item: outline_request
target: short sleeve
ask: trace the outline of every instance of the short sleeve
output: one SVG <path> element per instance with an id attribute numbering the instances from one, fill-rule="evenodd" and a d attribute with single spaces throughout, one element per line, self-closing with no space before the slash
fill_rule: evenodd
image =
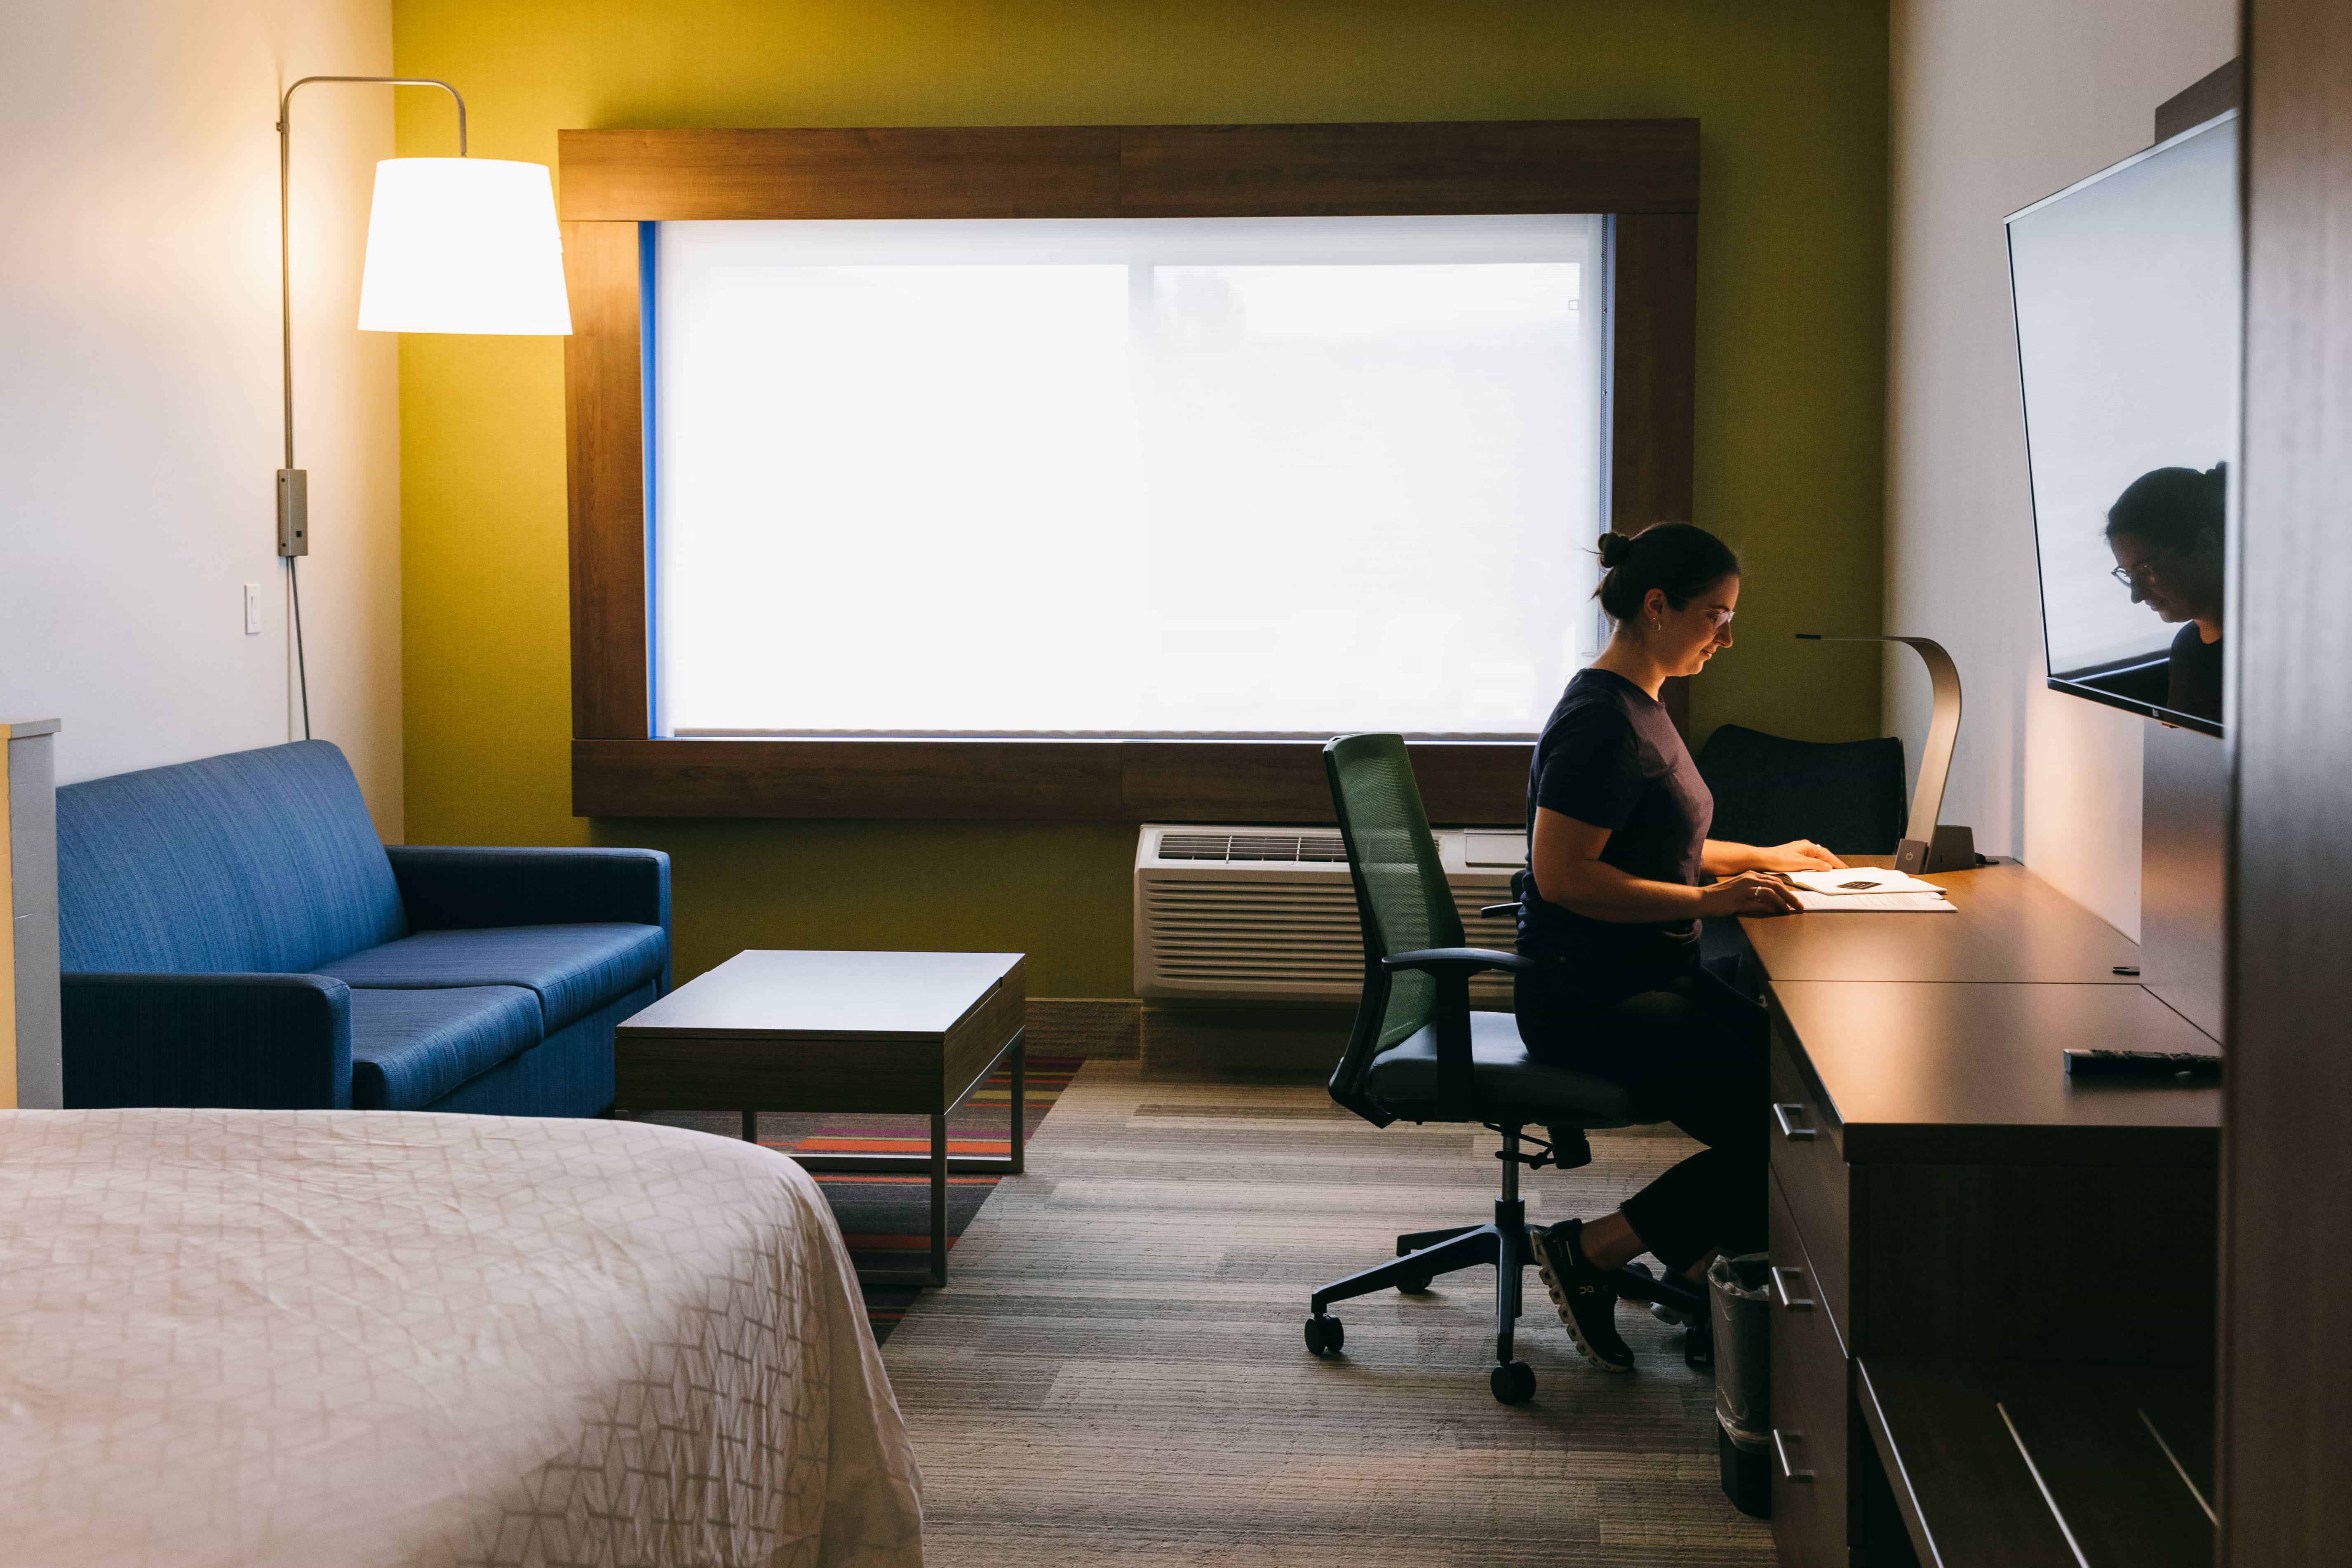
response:
<path id="1" fill-rule="evenodd" d="M 1536 805 L 1612 833 L 1624 826 L 1648 784 L 1641 764 L 1641 743 L 1629 718 L 1614 706 L 1594 703 L 1564 714 L 1549 734 L 1536 788 Z"/>

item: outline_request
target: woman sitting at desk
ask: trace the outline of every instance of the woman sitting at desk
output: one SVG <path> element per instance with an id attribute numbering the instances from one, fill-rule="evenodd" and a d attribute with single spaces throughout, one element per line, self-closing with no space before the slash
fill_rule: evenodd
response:
<path id="1" fill-rule="evenodd" d="M 1603 535 L 1599 600 L 1616 626 L 1607 650 L 1570 681 L 1538 740 L 1529 774 L 1529 869 L 1522 874 L 1519 951 L 1543 963 L 1517 979 L 1516 1009 L 1521 1036 L 1534 1057 L 1626 1085 L 1643 1105 L 1708 1147 L 1678 1163 L 1607 1216 L 1528 1232 L 1547 1288 L 1584 1359 L 1605 1371 L 1630 1371 L 1633 1355 L 1612 1325 L 1616 1294 L 1607 1273 L 1647 1250 L 1669 1268 L 1697 1280 L 1716 1253 L 1759 1251 L 1765 1246 L 1767 1027 L 1764 1009 L 1698 967 L 1698 917 L 1775 915 L 1799 907 L 1790 888 L 1769 873 L 1843 866 L 1841 859 L 1806 840 L 1764 848 L 1707 839 L 1714 801 L 1657 695 L 1668 677 L 1697 675 L 1718 649 L 1728 647 L 1740 583 L 1738 557 L 1714 535 L 1689 524 L 1662 523 L 1633 536 Z"/>

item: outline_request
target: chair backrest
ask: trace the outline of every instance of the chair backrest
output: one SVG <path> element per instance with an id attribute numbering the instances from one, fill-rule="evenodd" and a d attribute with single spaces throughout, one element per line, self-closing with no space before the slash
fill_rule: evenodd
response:
<path id="1" fill-rule="evenodd" d="M 1362 1090 L 1363 1080 L 1373 1057 L 1430 1024 L 1436 998 L 1435 982 L 1423 973 L 1386 971 L 1380 961 L 1391 953 L 1465 945 L 1464 929 L 1436 847 L 1402 737 L 1389 733 L 1341 736 L 1327 744 L 1324 753 L 1339 825 L 1345 843 L 1361 923 L 1367 965 L 1362 994 L 1349 1046 L 1329 1083 L 1334 1100 L 1381 1125 L 1393 1119 Z"/>
<path id="2" fill-rule="evenodd" d="M 407 933 L 407 922 L 391 868 L 348 763 L 332 743 L 308 741 L 69 784 L 56 792 L 61 965 L 68 973 L 299 973 Z"/>
<path id="3" fill-rule="evenodd" d="M 1895 851 L 1907 817 L 1903 743 L 1894 737 L 1834 743 L 1804 742 L 1726 723 L 1714 731 L 1697 760 L 1697 768 L 1716 800 L 1709 837 L 1733 842 L 1769 845 L 1809 837 L 1835 853 L 1886 854 Z"/>

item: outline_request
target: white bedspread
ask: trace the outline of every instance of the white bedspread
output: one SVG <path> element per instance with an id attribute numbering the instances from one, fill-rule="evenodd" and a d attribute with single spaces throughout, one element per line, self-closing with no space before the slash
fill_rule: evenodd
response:
<path id="1" fill-rule="evenodd" d="M 104 1564 L 759 1564 L 892 1568 L 920 1562 L 919 1477 L 835 1225 L 813 1183 L 789 1159 L 738 1142 L 647 1124 L 414 1113 L 128 1110 L 0 1113 L 0 1562 L 45 1568 Z"/>

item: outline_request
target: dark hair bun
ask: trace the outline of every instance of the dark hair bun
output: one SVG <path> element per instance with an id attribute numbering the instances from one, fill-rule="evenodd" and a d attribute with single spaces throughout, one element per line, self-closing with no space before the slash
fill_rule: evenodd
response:
<path id="1" fill-rule="evenodd" d="M 1715 535 L 1688 523 L 1663 522 L 1651 525 L 1632 537 L 1613 532 L 1601 536 L 1597 553 L 1605 572 L 1595 594 L 1606 614 L 1622 624 L 1635 619 L 1652 589 L 1662 590 L 1671 608 L 1679 610 L 1711 585 L 1728 575 L 1737 575 L 1740 569 L 1737 555 Z"/>
<path id="2" fill-rule="evenodd" d="M 2216 545 L 2225 526 L 2228 468 L 2225 461 L 2203 471 L 2177 466 L 2152 470 L 2131 482 L 2109 510 L 2105 531 L 2107 537 L 2129 536 L 2157 546 L 2186 552 Z"/>

